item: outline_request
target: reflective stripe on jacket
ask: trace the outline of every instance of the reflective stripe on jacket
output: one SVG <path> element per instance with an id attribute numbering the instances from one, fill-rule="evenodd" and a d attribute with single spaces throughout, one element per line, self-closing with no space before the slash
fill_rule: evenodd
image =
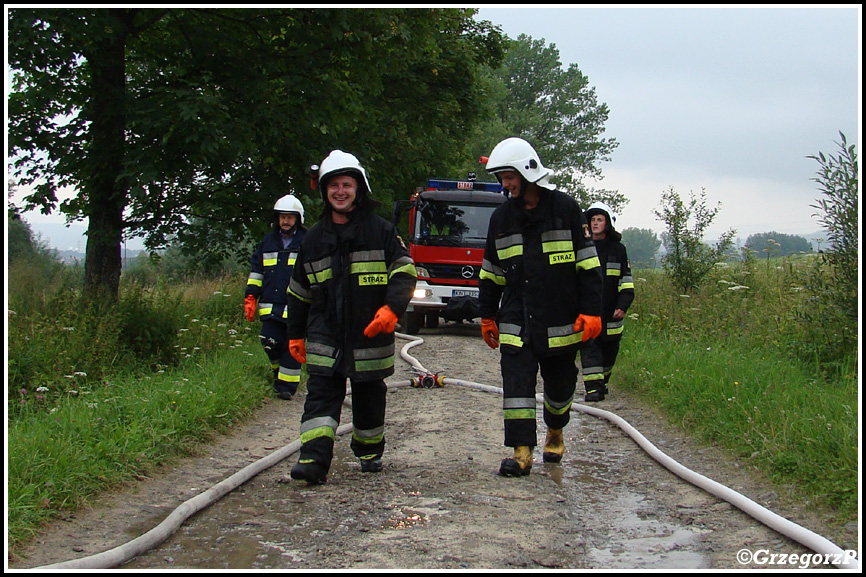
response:
<path id="1" fill-rule="evenodd" d="M 289 339 L 306 338 L 307 368 L 311 374 L 330 375 L 337 371 L 357 380 L 372 380 L 386 377 L 394 373 L 395 346 L 394 333 L 381 333 L 369 339 L 362 333 L 381 306 L 386 305 L 400 318 L 409 304 L 417 276 L 414 264 L 394 225 L 373 213 L 361 212 L 353 215 L 348 225 L 336 226 L 327 218 L 314 225 L 307 233 L 289 287 Z"/>
<path id="2" fill-rule="evenodd" d="M 498 207 L 491 217 L 479 284 L 481 318 L 497 317 L 503 354 L 513 347 L 531 346 L 541 354 L 556 354 L 571 351 L 581 340 L 582 332 L 575 332 L 573 326 L 579 314 L 600 316 L 602 283 L 600 262 L 594 245 L 588 238 L 588 225 L 582 210 L 575 199 L 559 191 L 543 191 L 537 207 L 527 212 L 519 199 L 510 199 Z"/>
<path id="3" fill-rule="evenodd" d="M 616 308 L 627 312 L 634 299 L 634 284 L 626 249 L 622 243 L 612 239 L 606 238 L 595 242 L 599 257 L 605 272 L 604 277 L 604 288 L 602 298 L 602 331 L 600 338 L 604 340 L 613 340 L 621 337 L 624 326 L 624 319 L 613 319 L 613 313 Z"/>
<path id="4" fill-rule="evenodd" d="M 283 249 L 281 233 L 278 229 L 265 236 L 254 252 L 250 260 L 251 268 L 244 295 L 253 295 L 257 300 L 258 315 L 261 320 L 272 319 L 285 321 L 287 317 L 287 298 L 286 293 L 294 268 L 298 252 L 305 234 L 304 230 L 298 226 L 288 247 Z"/>

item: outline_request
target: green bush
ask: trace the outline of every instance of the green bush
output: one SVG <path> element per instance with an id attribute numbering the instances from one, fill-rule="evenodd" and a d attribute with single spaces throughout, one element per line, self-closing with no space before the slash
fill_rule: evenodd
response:
<path id="1" fill-rule="evenodd" d="M 660 208 L 652 211 L 658 219 L 665 223 L 667 230 L 661 234 L 666 251 L 662 259 L 663 268 L 670 276 L 675 286 L 683 293 L 698 289 L 717 263 L 726 261 L 728 252 L 733 243 L 734 230 L 729 230 L 722 234 L 715 246 L 708 245 L 703 241 L 705 233 L 720 209 L 718 205 L 712 209 L 706 207 L 706 193 L 703 189 L 698 198 L 692 193 L 688 202 L 683 201 L 678 193 L 671 186 L 662 196 Z"/>
<path id="2" fill-rule="evenodd" d="M 179 323 L 178 312 L 180 305 L 179 299 L 161 295 L 159 290 L 148 297 L 140 287 L 134 287 L 122 293 L 118 307 L 120 326 L 120 343 L 140 360 L 158 365 L 175 365 L 179 359 L 177 347 Z"/>

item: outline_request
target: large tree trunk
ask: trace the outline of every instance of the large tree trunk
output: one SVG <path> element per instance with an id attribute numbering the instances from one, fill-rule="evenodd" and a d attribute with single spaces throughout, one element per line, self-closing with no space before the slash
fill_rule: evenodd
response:
<path id="1" fill-rule="evenodd" d="M 88 236 L 86 248 L 84 289 L 85 297 L 117 299 L 122 264 L 121 251 L 123 228 L 123 213 L 126 203 L 125 180 L 120 178 L 124 158 L 125 102 L 126 95 L 125 66 L 125 50 L 127 30 L 127 16 L 123 10 L 112 10 L 118 18 L 116 29 L 107 34 L 100 34 L 95 46 L 88 50 L 88 64 L 92 73 L 91 101 L 86 112 L 91 124 L 89 132 L 91 137 L 87 153 L 90 164 L 90 177 L 82 183 L 86 196 L 86 212 L 89 219 Z"/>

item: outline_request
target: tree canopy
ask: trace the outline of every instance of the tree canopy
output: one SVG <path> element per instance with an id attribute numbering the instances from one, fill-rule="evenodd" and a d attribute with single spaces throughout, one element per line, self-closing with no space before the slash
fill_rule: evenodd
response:
<path id="1" fill-rule="evenodd" d="M 656 267 L 657 262 L 656 255 L 662 243 L 661 239 L 650 229 L 643 229 L 631 227 L 621 231 L 622 237 L 622 243 L 626 248 L 629 259 L 632 269 Z"/>
<path id="2" fill-rule="evenodd" d="M 750 235 L 743 246 L 753 251 L 766 254 L 767 258 L 774 257 L 781 257 L 793 255 L 803 252 L 811 252 L 812 248 L 810 243 L 805 237 L 772 231 Z"/>
<path id="3" fill-rule="evenodd" d="M 482 95 L 473 82 L 482 66 L 496 66 L 502 55 L 503 37 L 489 22 L 475 22 L 472 9 L 412 9 L 10 8 L 8 61 L 14 75 L 9 101 L 9 149 L 18 183 L 33 187 L 25 208 L 39 207 L 46 213 L 59 209 L 70 220 L 89 219 L 84 291 L 103 289 L 116 298 L 120 271 L 120 247 L 123 236 L 143 236 L 149 249 L 159 248 L 176 239 L 192 246 L 207 246 L 208 233 L 218 227 L 221 235 L 240 241 L 269 223 L 274 200 L 289 192 L 299 195 L 313 220 L 322 200 L 309 189 L 307 170 L 335 147 L 356 153 L 370 173 L 374 197 L 386 204 L 406 186 L 458 161 L 461 150 L 455 146 L 478 116 Z M 72 186 L 77 195 L 58 204 L 58 190 Z"/>
<path id="4" fill-rule="evenodd" d="M 615 210 L 621 210 L 627 202 L 626 197 L 616 191 L 587 189 L 584 183 L 586 177 L 601 179 L 601 163 L 610 160 L 611 153 L 619 145 L 614 138 L 603 138 L 604 126 L 609 114 L 607 105 L 599 102 L 595 90 L 575 63 L 563 68 L 556 44 L 547 45 L 544 39 L 536 39 L 522 33 L 515 39 L 509 39 L 502 65 L 485 70 L 478 80 L 478 88 L 485 94 L 483 118 L 468 136 L 470 160 L 458 166 L 457 173 L 483 171 L 483 165 L 478 164 L 479 157 L 488 155 L 498 142 L 508 137 L 516 136 L 524 138 L 535 147 L 544 165 L 557 171 L 553 181 L 562 190 L 574 195 L 585 206 L 596 200 L 604 201 Z"/>

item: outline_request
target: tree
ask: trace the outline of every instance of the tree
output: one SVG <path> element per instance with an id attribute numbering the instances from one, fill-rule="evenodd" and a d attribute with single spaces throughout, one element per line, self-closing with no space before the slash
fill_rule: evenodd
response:
<path id="1" fill-rule="evenodd" d="M 840 150 L 837 156 L 820 153 L 816 156 L 807 156 L 819 162 L 820 166 L 817 177 L 812 179 L 818 184 L 823 196 L 813 207 L 819 210 L 818 217 L 827 234 L 830 246 L 823 254 L 827 266 L 815 272 L 822 279 L 813 279 L 813 286 L 822 287 L 818 296 L 840 311 L 853 323 L 848 334 L 856 339 L 856 324 L 858 320 L 858 300 L 859 250 L 858 246 L 859 224 L 859 211 L 858 164 L 855 145 L 848 145 L 845 135 L 840 132 L 841 142 L 836 143 Z"/>
<path id="2" fill-rule="evenodd" d="M 745 242 L 744 247 L 756 252 L 766 252 L 767 258 L 774 257 L 783 257 L 797 254 L 803 252 L 811 252 L 811 245 L 805 237 L 781 233 L 773 231 L 772 232 L 760 233 L 749 236 Z"/>
<path id="3" fill-rule="evenodd" d="M 102 291 L 116 299 L 120 272 L 122 236 L 142 236 L 151 250 L 175 240 L 194 248 L 209 243 L 216 226 L 227 236 L 225 252 L 269 219 L 274 200 L 290 191 L 303 198 L 313 219 L 322 199 L 308 189 L 307 169 L 334 148 L 349 149 L 362 158 L 373 178 L 375 196 L 386 203 L 396 189 L 454 158 L 449 144 L 466 131 L 477 114 L 480 99 L 472 81 L 480 65 L 495 65 L 501 56 L 501 34 L 487 22 L 474 22 L 472 9 L 405 10 L 251 9 L 72 9 L 18 8 L 9 10 L 9 62 L 15 82 L 9 98 L 9 144 L 17 181 L 33 187 L 25 206 L 49 213 L 58 208 L 70 220 L 89 219 L 84 293 L 94 297 Z M 65 186 L 75 187 L 78 195 L 58 205 L 57 190 Z"/>
<path id="4" fill-rule="evenodd" d="M 480 87 L 487 96 L 485 120 L 468 137 L 470 161 L 459 166 L 458 173 L 484 169 L 477 162 L 479 157 L 488 155 L 497 142 L 512 136 L 523 137 L 535 147 L 544 164 L 557 172 L 554 180 L 560 188 L 575 195 L 584 207 L 592 200 L 601 200 L 619 212 L 627 202 L 626 197 L 616 191 L 587 189 L 583 183 L 584 176 L 601 179 L 600 163 L 610 160 L 610 154 L 618 145 L 615 139 L 602 137 L 609 112 L 607 105 L 598 102 L 595 90 L 575 63 L 563 69 L 558 50 L 554 44 L 547 46 L 544 39 L 536 40 L 522 33 L 516 40 L 509 40 L 502 66 L 491 69 L 479 79 Z"/>
<path id="5" fill-rule="evenodd" d="M 827 252 L 829 261 L 841 277 L 843 285 L 854 288 L 856 293 L 858 269 L 859 201 L 858 174 L 858 165 L 855 145 L 848 146 L 845 135 L 840 132 L 841 142 L 836 143 L 842 151 L 837 156 L 829 155 L 819 152 L 818 156 L 811 155 L 807 157 L 818 161 L 820 165 L 817 178 L 811 179 L 819 184 L 819 189 L 824 196 L 811 206 L 820 211 L 817 215 L 826 232 L 831 245 Z"/>
<path id="6" fill-rule="evenodd" d="M 656 266 L 656 255 L 662 243 L 656 234 L 651 229 L 642 229 L 632 227 L 621 230 L 622 238 L 622 243 L 626 246 L 628 255 L 632 269 L 643 268 L 651 268 Z"/>
<path id="7" fill-rule="evenodd" d="M 697 288 L 716 263 L 725 260 L 725 253 L 732 246 L 735 230 L 731 229 L 722 234 L 715 246 L 707 245 L 703 240 L 706 230 L 712 223 L 720 208 L 720 202 L 716 207 L 711 209 L 706 206 L 706 192 L 703 188 L 698 198 L 691 192 L 688 203 L 684 202 L 678 193 L 671 187 L 662 194 L 660 209 L 652 210 L 657 218 L 666 224 L 666 230 L 662 235 L 662 241 L 667 251 L 662 260 L 663 266 L 670 276 L 676 287 L 684 292 L 688 292 Z"/>

